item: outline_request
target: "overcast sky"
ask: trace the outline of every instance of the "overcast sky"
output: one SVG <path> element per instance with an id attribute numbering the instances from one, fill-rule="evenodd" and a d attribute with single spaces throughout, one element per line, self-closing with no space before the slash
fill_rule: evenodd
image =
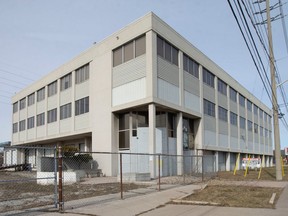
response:
<path id="1" fill-rule="evenodd" d="M 33 82 L 39 79 L 93 45 L 94 42 L 98 42 L 142 16 L 151 11 L 157 15 L 211 59 L 269 107 L 271 106 L 259 76 L 249 54 L 232 13 L 226 0 L 100 0 L 0 0 L 0 124 L 0 142 L 11 140 L 12 124 L 11 119 L 12 113 L 11 96 Z M 274 51 L 280 73 L 283 81 L 288 79 L 288 59 L 283 36 L 281 21 L 274 21 L 273 26 Z M 288 146 L 288 132 L 281 124 L 281 147 Z M 284 5 L 284 14 L 288 14 L 288 6 Z M 288 87 L 288 82 L 284 86 L 287 93 Z M 271 0 L 271 5 L 279 0 Z M 288 120 L 288 113 L 284 112 L 287 120 Z M 267 70 L 270 65 L 266 64 Z"/>

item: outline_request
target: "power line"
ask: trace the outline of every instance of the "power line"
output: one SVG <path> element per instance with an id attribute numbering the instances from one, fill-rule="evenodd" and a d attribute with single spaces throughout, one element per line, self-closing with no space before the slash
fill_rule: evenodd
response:
<path id="1" fill-rule="evenodd" d="M 24 83 L 13 80 L 1 77 L 0 78 L 0 79 L 4 79 L 4 80 L 12 82 L 17 83 L 24 86 L 24 87 L 28 85 L 26 84 L 24 84 Z"/>
<path id="2" fill-rule="evenodd" d="M 36 81 L 34 80 L 21 75 L 14 73 L 10 71 L 5 70 L 0 68 L 0 72 L 1 70 L 2 72 L 14 75 L 18 77 L 20 77 L 27 80 L 32 81 Z"/>
<path id="3" fill-rule="evenodd" d="M 249 51 L 250 55 L 252 58 L 253 62 L 260 77 L 265 89 L 270 100 L 272 103 L 272 100 L 270 96 L 269 92 L 265 84 L 259 68 L 256 62 L 256 59 L 255 59 L 253 54 L 252 53 L 251 48 L 250 48 L 244 33 L 239 22 L 238 17 L 237 17 L 235 12 L 231 4 L 230 0 L 227 0 L 234 17 L 241 32 L 242 36 Z M 242 19 L 241 17 L 240 15 L 240 19 Z M 237 6 L 236 7 L 237 9 Z"/>
<path id="4" fill-rule="evenodd" d="M 12 87 L 20 89 L 22 89 L 22 87 L 19 87 L 12 85 L 2 82 L 0 82 L 0 84 L 6 85 Z"/>

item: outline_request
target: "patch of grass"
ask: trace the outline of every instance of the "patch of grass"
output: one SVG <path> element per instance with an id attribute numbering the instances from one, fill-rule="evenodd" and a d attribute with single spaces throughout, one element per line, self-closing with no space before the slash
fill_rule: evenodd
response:
<path id="1" fill-rule="evenodd" d="M 240 186 L 234 187 L 236 186 L 220 185 L 211 185 L 202 190 L 200 190 L 193 194 L 189 196 L 184 198 L 184 200 L 195 201 L 201 201 L 218 203 L 222 206 L 233 207 L 259 208 L 274 208 L 274 204 L 269 204 L 269 201 L 273 193 L 276 193 L 276 197 L 274 203 L 276 203 L 283 189 L 275 188 L 252 187 L 244 186 Z"/>
<path id="2" fill-rule="evenodd" d="M 224 171 L 218 172 L 217 176 L 219 179 L 236 180 L 240 181 L 245 180 L 258 180 L 259 169 L 257 170 L 249 170 L 249 171 L 245 178 L 244 176 L 245 170 L 237 170 L 236 175 L 233 175 L 233 171 L 227 172 L 228 171 Z M 275 167 L 264 167 L 266 168 L 262 168 L 262 170 L 261 175 L 259 180 L 267 180 L 276 181 L 276 172 Z M 285 176 L 283 176 L 283 181 L 288 181 L 288 166 L 284 166 L 284 170 Z"/>

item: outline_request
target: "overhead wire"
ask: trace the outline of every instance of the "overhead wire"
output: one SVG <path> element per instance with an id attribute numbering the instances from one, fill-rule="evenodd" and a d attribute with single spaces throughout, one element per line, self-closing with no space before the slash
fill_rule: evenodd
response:
<path id="1" fill-rule="evenodd" d="M 260 62 L 260 64 L 262 67 L 262 73 L 266 79 L 262 79 L 267 83 L 263 83 L 264 87 L 267 88 L 266 86 L 268 83 L 269 87 L 269 91 L 271 88 L 271 84 L 269 79 L 267 75 L 266 68 L 265 70 L 264 64 L 261 57 L 256 44 L 250 29 L 249 24 L 248 24 L 242 8 L 239 2 L 240 1 L 236 1 L 238 2 L 239 9 L 240 7 L 241 14 L 245 22 L 245 24 L 249 32 L 249 37 L 250 35 L 251 39 L 253 42 L 254 49 L 256 50 L 257 56 Z M 243 4 L 247 14 L 250 19 L 251 22 L 253 23 L 253 22 L 248 12 L 248 10 L 243 0 L 242 0 L 242 4 Z M 260 43 L 261 42 L 263 46 L 264 44 L 261 39 L 260 39 Z M 264 49 L 267 53 L 267 50 L 264 46 Z M 257 32 L 258 37 L 261 38 L 258 33 Z M 257 31 L 256 28 L 255 30 Z M 261 76 L 260 73 L 259 75 Z"/>
<path id="2" fill-rule="evenodd" d="M 232 5 L 230 1 L 231 0 L 227 0 L 227 1 L 235 19 L 239 28 L 246 45 L 252 58 L 253 62 L 260 77 L 265 89 L 269 99 L 272 104 L 272 98 L 270 97 L 274 97 L 276 96 L 271 93 L 271 96 L 270 96 L 269 92 L 267 88 L 267 83 L 265 83 L 261 74 L 261 71 L 256 62 L 257 60 L 258 64 L 260 60 L 263 72 L 262 70 L 262 72 L 266 78 L 266 82 L 268 82 L 270 87 L 271 87 L 270 81 L 267 75 L 266 70 L 263 64 L 261 56 L 257 54 L 259 60 L 254 57 L 253 52 L 254 52 L 254 54 L 259 52 L 256 46 L 253 48 L 252 46 L 253 51 L 255 48 L 256 51 L 251 52 L 251 47 L 249 47 L 249 45 L 247 41 L 247 39 L 242 28 L 244 28 L 247 35 L 247 31 L 246 28 L 248 29 L 248 33 L 250 31 L 249 35 L 247 37 L 251 36 L 251 38 L 250 43 L 252 40 L 254 45 L 256 45 L 254 42 L 255 42 L 252 34 L 248 24 L 247 21 L 244 23 L 246 23 L 246 27 L 243 23 L 243 22 L 242 18 L 243 17 L 244 21 L 246 19 L 244 13 L 241 12 L 241 13 L 240 15 L 239 10 L 234 0 L 234 3 L 236 8 L 238 12 L 239 18 L 238 18 Z M 267 50 L 265 45 L 265 40 L 263 40 L 262 36 L 258 35 L 260 37 L 262 42 L 263 48 Z M 285 118 L 281 118 L 284 125 L 288 127 L 287 122 Z M 239 19 L 240 18 L 242 22 L 243 27 L 240 25 Z M 239 0 L 238 1 L 238 5 L 240 9 L 240 11 L 242 7 L 239 3 Z M 277 103 L 277 110 L 281 109 L 280 108 Z M 243 0 L 242 0 L 242 4 L 244 4 Z M 268 58 L 270 59 L 270 54 Z M 246 13 L 248 13 L 247 11 L 246 9 Z M 263 18 L 262 14 L 261 15 Z M 242 15 L 242 17 L 241 16 L 242 13 Z"/>
<path id="3" fill-rule="evenodd" d="M 268 59 L 270 59 L 270 54 L 269 54 L 265 45 L 263 39 L 257 30 L 255 26 L 257 24 L 253 23 L 253 19 L 251 15 L 251 13 L 250 15 L 246 6 L 242 0 L 242 4 L 244 5 L 247 14 L 250 19 L 251 23 L 252 24 L 259 39 L 266 54 Z M 275 69 L 276 79 L 278 83 L 281 83 L 281 79 L 280 74 L 278 71 L 276 62 L 275 61 L 274 67 Z M 285 99 L 287 98 L 282 86 L 279 86 L 282 98 L 284 102 L 285 104 L 287 100 Z M 264 68 L 265 72 L 264 74 L 268 82 L 270 87 L 271 87 L 271 85 L 268 77 L 267 74 L 266 70 Z M 283 119 L 282 119 L 283 124 L 288 128 L 288 126 L 285 118 Z M 281 116 L 281 108 L 280 108 L 277 103 L 277 109 Z M 278 7 L 282 7 L 282 5 L 280 3 Z M 288 110 L 287 107 L 286 105 L 286 110 Z M 262 12 L 259 13 L 262 14 Z M 274 95 L 273 95 L 274 97 L 276 96 Z M 243 13 L 242 15 L 244 16 Z M 283 116 L 281 117 L 283 118 Z M 258 3 L 259 5 L 259 2 Z M 245 20 L 245 17 L 244 18 Z"/>
<path id="4" fill-rule="evenodd" d="M 258 66 L 256 62 L 257 60 L 255 58 L 247 41 L 247 39 L 244 33 L 237 16 L 231 3 L 230 0 L 227 0 L 229 4 L 231 10 L 235 19 L 240 30 L 243 38 L 251 56 L 254 64 L 258 73 L 263 84 L 266 92 L 271 102 L 272 102 L 272 99 L 268 90 L 263 79 L 262 74 L 261 76 L 261 71 Z M 238 14 L 240 14 L 239 10 L 237 8 L 238 8 L 235 2 L 234 1 L 237 10 L 238 10 Z M 240 19 L 242 19 L 241 15 L 240 17 L 239 15 Z"/>

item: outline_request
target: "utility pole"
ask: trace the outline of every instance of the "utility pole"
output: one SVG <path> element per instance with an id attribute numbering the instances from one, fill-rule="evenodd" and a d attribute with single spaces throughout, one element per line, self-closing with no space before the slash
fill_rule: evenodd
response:
<path id="1" fill-rule="evenodd" d="M 273 45 L 271 28 L 270 7 L 270 0 L 266 0 L 267 23 L 268 37 L 269 46 L 270 66 L 271 80 L 272 100 L 273 117 L 274 131 L 274 142 L 275 148 L 276 176 L 276 180 L 282 180 L 281 160 L 280 147 L 280 136 L 279 129 L 278 110 L 277 93 L 276 86 L 275 73 L 274 60 Z"/>

